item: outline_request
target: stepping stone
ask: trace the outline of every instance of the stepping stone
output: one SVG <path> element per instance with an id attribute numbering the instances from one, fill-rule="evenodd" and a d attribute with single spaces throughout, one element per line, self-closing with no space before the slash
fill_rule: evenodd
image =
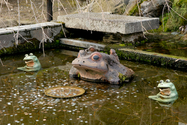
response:
<path id="1" fill-rule="evenodd" d="M 116 32 L 123 34 L 129 34 L 146 31 L 146 30 L 157 29 L 159 26 L 159 18 L 137 17 L 139 16 L 127 16 L 114 14 L 98 13 L 81 13 L 79 14 L 73 14 L 61 16 L 58 16 L 57 21 L 58 22 L 63 22 L 65 23 L 65 27 L 70 28 L 87 30 L 103 32 L 112 33 L 118 33 Z"/>

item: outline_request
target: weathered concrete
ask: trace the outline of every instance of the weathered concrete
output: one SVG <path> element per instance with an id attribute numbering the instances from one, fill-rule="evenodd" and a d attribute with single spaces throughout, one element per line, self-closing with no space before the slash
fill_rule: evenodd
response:
<path id="1" fill-rule="evenodd" d="M 60 41 L 60 43 L 67 45 L 79 47 L 86 48 L 90 48 L 88 47 L 93 46 L 98 50 L 103 50 L 105 47 L 105 45 L 95 43 L 83 41 L 71 39 L 63 38 L 61 38 Z"/>
<path id="2" fill-rule="evenodd" d="M 148 30 L 155 29 L 159 27 L 159 18 L 138 17 L 132 16 L 126 16 L 113 14 L 97 13 L 82 13 L 80 14 L 73 14 L 61 16 L 58 16 L 57 21 L 59 22 L 63 22 L 65 23 L 65 27 L 70 28 L 80 29 L 87 30 L 104 32 L 113 33 L 129 34 L 132 33 L 142 32 L 146 30 Z"/>
<path id="3" fill-rule="evenodd" d="M 18 26 L 14 27 L 2 28 L 0 30 L 0 50 L 6 48 L 15 46 L 15 42 L 20 43 L 25 42 L 27 39 L 29 42 L 29 39 L 38 39 L 36 40 L 41 41 L 44 37 L 44 32 L 48 37 L 53 39 L 55 36 L 59 34 L 62 29 L 62 24 L 60 23 L 51 22 L 47 22 L 45 23 L 41 23 L 29 25 Z"/>
<path id="4" fill-rule="evenodd" d="M 126 43 L 130 43 L 128 42 L 133 43 L 135 43 L 137 41 L 141 41 L 141 39 L 144 39 L 143 32 L 139 32 L 141 33 L 126 34 L 122 34 L 116 33 L 117 34 L 109 33 L 105 35 L 104 34 L 103 41 L 103 42 L 108 43 L 122 43 L 120 42 Z"/>
<path id="5" fill-rule="evenodd" d="M 142 63 L 146 63 L 154 65 L 166 67 L 170 68 L 175 69 L 186 71 L 187 67 L 187 58 L 183 57 L 176 56 L 164 54 L 152 52 L 148 52 L 139 50 L 136 50 L 123 48 L 122 49 L 118 49 L 117 53 L 120 58 L 123 59 L 127 60 L 140 62 Z"/>

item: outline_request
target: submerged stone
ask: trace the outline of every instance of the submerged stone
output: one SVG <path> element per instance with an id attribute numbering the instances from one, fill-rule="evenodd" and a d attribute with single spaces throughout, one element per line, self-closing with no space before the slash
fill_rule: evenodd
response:
<path id="1" fill-rule="evenodd" d="M 133 70 L 126 67 L 121 64 L 120 65 L 119 59 L 114 49 L 111 49 L 110 51 L 110 55 L 103 53 L 98 52 L 98 51 L 92 46 L 85 50 L 80 50 L 76 59 L 74 61 L 73 59 L 72 65 L 73 65 L 69 72 L 70 77 L 79 77 L 86 80 L 96 82 L 108 82 L 111 84 L 118 84 L 122 82 L 127 82 L 133 77 L 134 73 L 134 71 Z"/>

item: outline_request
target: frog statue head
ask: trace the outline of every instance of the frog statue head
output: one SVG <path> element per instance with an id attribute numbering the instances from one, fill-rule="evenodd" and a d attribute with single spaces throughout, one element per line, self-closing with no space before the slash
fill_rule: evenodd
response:
<path id="1" fill-rule="evenodd" d="M 160 82 L 157 87 L 158 87 L 160 91 L 157 95 L 149 96 L 149 98 L 157 101 L 163 103 L 172 103 L 178 98 L 178 94 L 174 84 L 171 82 L 170 81 L 168 78 L 165 82 L 162 80 L 160 80 Z"/>
<path id="2" fill-rule="evenodd" d="M 37 57 L 31 53 L 29 54 L 30 55 L 26 54 L 23 60 L 25 61 L 26 65 L 23 67 L 18 67 L 17 69 L 29 72 L 32 71 L 37 71 L 41 69 L 41 65 Z"/>
<path id="3" fill-rule="evenodd" d="M 114 49 L 111 49 L 110 51 L 110 55 L 103 53 L 98 52 L 93 46 L 88 47 L 90 48 L 84 50 L 80 50 L 76 59 L 73 60 L 72 65 L 73 65 L 69 72 L 70 77 L 79 77 L 86 80 L 96 82 L 108 82 L 111 84 L 118 84 L 123 82 L 127 82 L 132 78 L 134 74 L 133 70 L 130 69 L 120 64 L 119 59 Z"/>

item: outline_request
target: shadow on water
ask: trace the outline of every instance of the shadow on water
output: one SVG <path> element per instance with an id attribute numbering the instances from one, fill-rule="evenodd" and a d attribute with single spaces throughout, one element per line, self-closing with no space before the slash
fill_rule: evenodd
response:
<path id="1" fill-rule="evenodd" d="M 112 85 L 87 82 L 80 80 L 70 80 L 68 77 L 68 73 L 71 66 L 71 62 L 78 53 L 74 52 L 62 50 L 50 50 L 46 52 L 46 57 L 43 57 L 41 53 L 34 53 L 38 58 L 42 66 L 42 70 L 32 74 L 23 72 L 17 70 L 17 67 L 25 65 L 22 59 L 23 59 L 24 55 L 15 56 L 7 59 L 2 59 L 5 66 L 4 67 L 0 66 L 0 124 L 5 124 L 10 125 L 14 124 L 29 125 L 37 124 L 38 125 L 46 125 L 50 124 L 59 125 L 84 125 L 82 124 L 96 125 L 100 124 L 107 125 L 133 125 L 140 124 L 144 125 L 151 124 L 155 125 L 160 124 L 164 125 L 168 124 L 175 125 L 182 125 L 187 124 L 187 99 L 186 97 L 187 93 L 186 89 L 187 73 L 148 65 L 125 61 L 120 61 L 124 65 L 131 68 L 135 71 L 136 75 L 132 81 L 121 86 L 116 86 Z M 172 105 L 162 105 L 152 100 L 148 99 L 148 95 L 154 95 L 158 93 L 157 85 L 157 81 L 161 80 L 170 79 L 175 85 L 178 91 L 179 97 Z M 48 97 L 44 95 L 44 90 L 51 87 L 64 86 L 69 86 L 77 86 L 85 89 L 86 93 L 82 96 L 74 98 L 62 99 Z M 73 55 L 75 56 L 68 56 Z"/>

